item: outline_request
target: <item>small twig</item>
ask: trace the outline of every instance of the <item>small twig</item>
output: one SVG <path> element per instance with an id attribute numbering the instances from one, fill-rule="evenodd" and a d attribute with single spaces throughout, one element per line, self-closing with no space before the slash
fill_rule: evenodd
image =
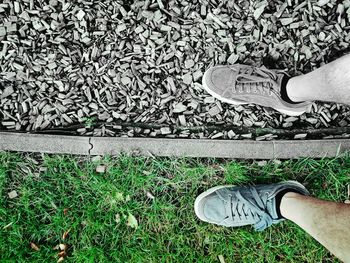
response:
<path id="1" fill-rule="evenodd" d="M 111 122 L 107 123 L 103 122 L 97 122 L 90 125 L 91 129 L 100 127 L 104 125 L 109 126 L 120 126 L 123 128 L 129 127 L 155 130 L 160 129 L 164 127 L 169 127 L 173 132 L 180 131 L 187 131 L 195 133 L 200 132 L 209 131 L 207 132 L 222 131 L 228 131 L 232 130 L 235 134 L 245 134 L 250 133 L 256 136 L 260 136 L 268 134 L 272 134 L 282 136 L 293 136 L 297 134 L 320 135 L 336 135 L 350 133 L 350 127 L 331 127 L 315 129 L 314 128 L 296 129 L 282 129 L 266 127 L 264 128 L 246 127 L 230 125 L 216 125 L 188 126 L 166 125 L 163 124 L 151 123 L 116 122 Z M 66 127 L 37 131 L 34 133 L 74 133 L 77 129 L 82 128 L 87 128 L 85 124 L 81 123 L 77 124 L 74 124 Z"/>

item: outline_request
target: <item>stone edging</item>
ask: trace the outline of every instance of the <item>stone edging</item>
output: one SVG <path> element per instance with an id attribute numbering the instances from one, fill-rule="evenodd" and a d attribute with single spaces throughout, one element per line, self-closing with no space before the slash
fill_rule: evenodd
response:
<path id="1" fill-rule="evenodd" d="M 333 157 L 350 150 L 350 139 L 328 140 L 289 140 L 269 141 L 225 140 L 191 139 L 142 138 L 106 137 L 87 137 L 55 135 L 46 135 L 22 133 L 0 132 L 0 151 L 37 152 L 82 155 L 117 155 L 123 152 L 148 156 L 201 157 L 233 158 L 242 159 L 284 159 L 304 157 L 320 158 L 325 157 Z"/>

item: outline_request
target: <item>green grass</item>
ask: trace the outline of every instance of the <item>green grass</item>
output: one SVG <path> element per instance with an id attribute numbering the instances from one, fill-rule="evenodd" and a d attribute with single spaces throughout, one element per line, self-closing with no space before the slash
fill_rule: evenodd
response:
<path id="1" fill-rule="evenodd" d="M 264 166 L 260 166 L 256 163 L 205 159 L 171 159 L 122 156 L 117 158 L 105 158 L 96 162 L 69 156 L 27 155 L 0 153 L 0 262 L 57 262 L 57 251 L 52 248 L 63 242 L 68 245 L 66 262 L 218 262 L 218 255 L 222 255 L 226 262 L 336 262 L 335 258 L 307 234 L 297 226 L 290 222 L 285 222 L 258 233 L 247 227 L 236 229 L 230 229 L 199 222 L 193 211 L 193 203 L 197 195 L 209 187 L 222 184 L 243 184 L 276 182 L 287 179 L 300 181 L 306 185 L 313 195 L 330 200 L 345 201 L 347 192 L 347 186 L 350 182 L 350 158 L 345 156 L 334 159 L 315 160 L 307 159 L 279 163 L 269 162 Z M 139 226 L 136 230 L 126 224 L 130 214 L 136 217 Z M 99 163 L 108 166 L 105 174 L 95 173 L 96 167 Z M 8 193 L 15 189 L 19 196 L 9 200 Z M 30 246 L 31 241 L 39 246 L 41 250 L 35 251 Z M 66 230 L 70 230 L 66 240 L 61 239 Z M 146 196 L 148 191 L 155 196 L 153 200 Z"/>

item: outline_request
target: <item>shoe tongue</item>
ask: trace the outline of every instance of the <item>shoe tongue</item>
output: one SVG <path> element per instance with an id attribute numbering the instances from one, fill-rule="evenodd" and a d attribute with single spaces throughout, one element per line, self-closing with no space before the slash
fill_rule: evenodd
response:
<path id="1" fill-rule="evenodd" d="M 204 208 L 204 215 L 209 219 L 215 221 L 220 222 L 226 218 L 227 216 L 225 205 L 225 203 L 215 194 L 205 203 Z"/>

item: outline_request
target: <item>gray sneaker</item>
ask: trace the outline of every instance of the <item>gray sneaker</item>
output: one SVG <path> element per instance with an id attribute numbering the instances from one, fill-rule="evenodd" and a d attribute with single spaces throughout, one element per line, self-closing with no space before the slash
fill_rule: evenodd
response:
<path id="1" fill-rule="evenodd" d="M 281 94 L 281 85 L 284 74 L 261 67 L 262 68 L 238 64 L 227 66 L 216 66 L 208 69 L 204 74 L 202 82 L 204 89 L 210 94 L 216 98 L 224 102 L 236 105 L 251 103 L 267 107 L 271 107 L 282 113 L 292 116 L 298 116 L 305 112 L 310 105 L 311 107 L 311 102 L 289 103 L 282 99 Z"/>
<path id="2" fill-rule="evenodd" d="M 308 191 L 301 183 L 294 181 L 286 181 L 275 184 L 265 185 L 259 185 L 247 187 L 231 186 L 218 186 L 210 189 L 199 195 L 196 199 L 194 207 L 197 217 L 203 221 L 227 227 L 235 227 L 249 225 L 254 225 L 255 230 L 261 231 L 270 226 L 285 220 L 278 213 L 279 208 L 275 207 L 280 203 L 275 199 L 278 194 L 289 190 L 295 192 L 305 195 L 309 195 Z"/>

